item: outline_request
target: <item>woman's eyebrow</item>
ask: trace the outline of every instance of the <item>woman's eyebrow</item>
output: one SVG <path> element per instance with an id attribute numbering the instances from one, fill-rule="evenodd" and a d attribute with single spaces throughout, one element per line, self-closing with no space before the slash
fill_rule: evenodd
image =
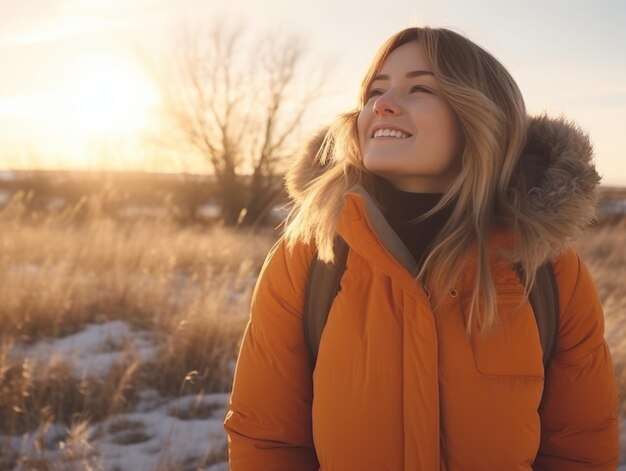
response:
<path id="1" fill-rule="evenodd" d="M 406 77 L 409 78 L 420 77 L 418 76 L 429 75 L 434 76 L 433 72 L 428 70 L 415 70 L 406 73 Z M 383 80 L 390 80 L 390 79 L 389 75 L 381 74 L 377 75 L 377 77 L 376 75 L 372 81 Z"/>

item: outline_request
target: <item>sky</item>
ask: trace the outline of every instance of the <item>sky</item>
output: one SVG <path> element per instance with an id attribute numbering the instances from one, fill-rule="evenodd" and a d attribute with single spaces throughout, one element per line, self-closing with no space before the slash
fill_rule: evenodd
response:
<path id="1" fill-rule="evenodd" d="M 522 90 L 530 114 L 564 115 L 590 134 L 596 153 L 596 164 L 605 185 L 626 185 L 625 151 L 621 145 L 622 123 L 626 118 L 626 4 L 621 0 L 561 0 L 543 1 L 381 0 L 232 0 L 226 8 L 222 0 L 0 0 L 0 169 L 37 167 L 48 168 L 124 168 L 154 171 L 174 171 L 200 169 L 199 164 L 184 163 L 145 147 L 139 137 L 154 129 L 159 103 L 158 89 L 138 59 L 137 52 L 156 54 L 167 48 L 181 23 L 208 25 L 218 18 L 235 19 L 253 39 L 268 30 L 295 32 L 307 41 L 309 67 L 318 68 L 329 60 L 334 64 L 306 127 L 314 129 L 354 105 L 360 80 L 379 45 L 389 36 L 402 28 L 418 25 L 445 26 L 462 33 L 494 54 L 508 69 Z"/>

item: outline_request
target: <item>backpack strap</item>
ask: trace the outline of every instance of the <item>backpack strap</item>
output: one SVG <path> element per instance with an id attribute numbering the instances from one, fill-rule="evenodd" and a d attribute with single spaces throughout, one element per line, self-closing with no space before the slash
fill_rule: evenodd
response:
<path id="1" fill-rule="evenodd" d="M 325 263 L 320 260 L 315 253 L 311 262 L 304 297 L 303 324 L 305 341 L 309 352 L 311 367 L 315 367 L 322 332 L 326 324 L 331 305 L 340 287 L 340 280 L 345 270 L 348 251 L 348 245 L 338 234 L 334 240 L 333 248 L 335 257 L 335 263 Z M 533 310 L 537 325 L 543 352 L 543 359 L 544 371 L 548 368 L 553 352 L 559 328 L 559 316 L 560 310 L 556 278 L 552 264 L 548 262 L 539 267 L 535 276 L 535 281 L 529 293 L 529 300 Z M 523 280 L 523 273 L 519 265 L 514 265 L 519 277 Z"/>
<path id="2" fill-rule="evenodd" d="M 560 309 L 558 293 L 558 288 L 553 266 L 549 261 L 539 267 L 536 272 L 534 284 L 532 286 L 529 294 L 529 298 L 536 320 L 543 352 L 543 359 L 544 371 L 547 371 L 554 349 L 559 329 L 559 317 Z"/>
<path id="3" fill-rule="evenodd" d="M 332 303 L 339 290 L 341 278 L 345 270 L 348 251 L 348 245 L 338 234 L 334 240 L 333 248 L 335 259 L 334 263 L 325 263 L 320 260 L 315 251 L 310 267 L 304 297 L 303 326 L 305 339 L 310 356 L 311 366 L 315 366 L 322 333 L 325 326 Z"/>

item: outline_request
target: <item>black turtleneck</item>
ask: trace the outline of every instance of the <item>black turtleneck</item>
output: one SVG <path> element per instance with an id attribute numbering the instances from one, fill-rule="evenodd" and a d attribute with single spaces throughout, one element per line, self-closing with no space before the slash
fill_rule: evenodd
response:
<path id="1" fill-rule="evenodd" d="M 412 223 L 412 220 L 424 214 L 435 206 L 442 197 L 442 193 L 413 193 L 399 190 L 385 180 L 378 185 L 383 206 L 384 215 L 391 226 L 412 254 L 420 266 L 434 240 L 451 215 L 452 208 L 447 207 L 422 221 Z"/>

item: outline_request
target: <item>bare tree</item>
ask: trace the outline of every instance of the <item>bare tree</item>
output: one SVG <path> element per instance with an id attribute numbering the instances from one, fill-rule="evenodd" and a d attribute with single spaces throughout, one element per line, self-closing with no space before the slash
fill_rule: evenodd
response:
<path id="1" fill-rule="evenodd" d="M 217 199 L 223 223 L 227 225 L 253 225 L 260 221 L 282 192 L 281 163 L 292 153 L 304 119 L 314 99 L 319 96 L 328 67 L 316 67 L 317 74 L 309 72 L 305 77 L 303 68 L 306 49 L 302 37 L 291 35 L 266 34 L 256 37 L 249 47 L 245 45 L 243 29 L 221 22 L 206 31 L 184 28 L 173 57 L 167 59 L 164 66 L 152 67 L 161 89 L 165 115 L 171 132 L 160 139 L 178 145 L 183 143 L 201 154 L 214 172 Z"/>

